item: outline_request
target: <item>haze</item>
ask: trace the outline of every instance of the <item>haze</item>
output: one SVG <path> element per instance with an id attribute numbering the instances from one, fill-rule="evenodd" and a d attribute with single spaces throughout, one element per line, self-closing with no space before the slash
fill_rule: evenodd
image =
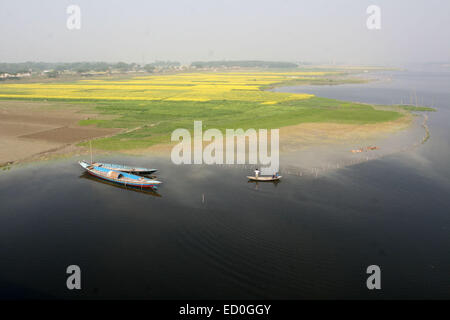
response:
<path id="1" fill-rule="evenodd" d="M 226 60 L 249 59 L 287 61 L 304 61 L 320 63 L 372 64 L 395 65 L 413 63 L 437 62 L 446 63 L 450 62 L 450 24 L 448 16 L 450 10 L 450 2 L 437 0 L 395 1 L 389 0 L 367 1 L 363 0 L 267 1 L 263 0 L 251 1 L 192 1 L 177 0 L 171 1 L 149 1 L 73 0 L 69 1 L 53 0 L 30 1 L 17 0 L 0 2 L 0 62 L 41 61 L 56 62 L 93 61 L 148 63 L 157 60 L 174 60 L 186 63 L 197 60 Z M 67 5 L 76 4 L 81 8 L 81 30 L 67 30 Z M 374 4 L 381 8 L 381 30 L 367 30 L 367 7 Z"/>

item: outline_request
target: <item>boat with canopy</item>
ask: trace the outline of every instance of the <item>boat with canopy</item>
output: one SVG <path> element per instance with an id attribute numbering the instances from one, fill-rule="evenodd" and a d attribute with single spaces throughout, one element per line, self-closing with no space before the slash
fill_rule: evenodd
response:
<path id="1" fill-rule="evenodd" d="M 84 168 L 91 175 L 101 179 L 120 184 L 126 186 L 142 188 L 148 188 L 157 189 L 162 182 L 152 179 L 117 170 L 112 170 L 108 168 L 101 166 L 96 165 L 96 163 L 92 164 L 85 161 L 79 161 L 80 166 Z"/>

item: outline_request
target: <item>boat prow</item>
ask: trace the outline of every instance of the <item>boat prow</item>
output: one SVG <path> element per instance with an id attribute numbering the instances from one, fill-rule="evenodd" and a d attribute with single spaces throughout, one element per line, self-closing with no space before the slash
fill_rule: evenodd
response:
<path id="1" fill-rule="evenodd" d="M 86 169 L 90 166 L 91 166 L 89 163 L 83 160 L 78 162 L 82 168 L 83 167 L 85 169 Z"/>

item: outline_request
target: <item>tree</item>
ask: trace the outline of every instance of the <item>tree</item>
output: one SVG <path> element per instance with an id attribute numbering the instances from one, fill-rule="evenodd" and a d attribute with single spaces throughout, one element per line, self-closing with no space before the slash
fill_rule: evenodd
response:
<path id="1" fill-rule="evenodd" d="M 50 78 L 55 78 L 59 76 L 59 72 L 55 70 L 54 70 L 47 72 L 47 76 Z"/>
<path id="2" fill-rule="evenodd" d="M 144 66 L 144 70 L 149 73 L 153 73 L 155 69 L 155 66 L 152 64 L 147 64 Z"/>

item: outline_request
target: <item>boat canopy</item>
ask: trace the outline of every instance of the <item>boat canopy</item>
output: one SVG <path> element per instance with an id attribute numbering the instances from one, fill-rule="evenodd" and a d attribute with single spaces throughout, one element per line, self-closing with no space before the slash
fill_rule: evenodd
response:
<path id="1" fill-rule="evenodd" d="M 109 171 L 107 174 L 108 177 L 111 178 L 118 179 L 123 175 L 119 172 L 115 171 Z"/>

